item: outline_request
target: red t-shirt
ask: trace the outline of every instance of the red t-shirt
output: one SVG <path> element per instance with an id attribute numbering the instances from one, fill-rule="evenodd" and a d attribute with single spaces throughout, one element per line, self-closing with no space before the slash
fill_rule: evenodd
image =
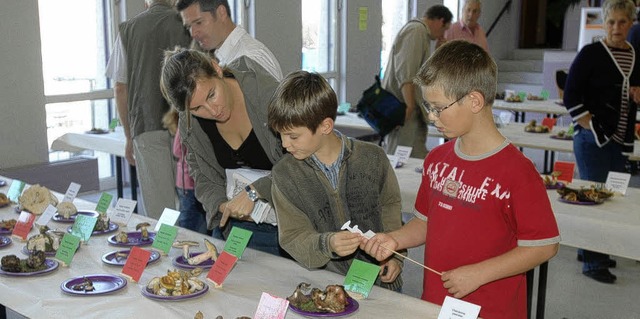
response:
<path id="1" fill-rule="evenodd" d="M 493 152 L 482 156 L 470 157 L 458 152 L 455 139 L 432 150 L 425 159 L 422 180 L 417 196 L 415 208 L 428 218 L 427 234 L 425 245 L 425 264 L 436 271 L 446 271 L 501 255 L 518 246 L 541 246 L 560 242 L 559 232 L 542 179 L 532 163 L 513 145 L 506 143 Z M 521 274 L 486 284 L 462 299 L 481 306 L 480 316 L 484 318 L 526 318 L 526 274 Z M 447 293 L 439 276 L 425 270 L 422 299 L 437 304 L 442 304 Z"/>

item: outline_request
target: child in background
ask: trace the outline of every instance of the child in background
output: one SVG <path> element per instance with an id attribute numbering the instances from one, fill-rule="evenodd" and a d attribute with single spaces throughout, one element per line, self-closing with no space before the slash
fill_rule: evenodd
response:
<path id="1" fill-rule="evenodd" d="M 163 116 L 163 124 L 174 137 L 173 146 L 173 154 L 177 159 L 176 188 L 180 203 L 180 215 L 177 222 L 179 226 L 204 234 L 208 234 L 206 222 L 206 213 L 201 203 L 196 198 L 194 192 L 194 181 L 189 174 L 189 168 L 185 159 L 187 150 L 181 144 L 179 131 L 177 130 L 178 120 L 178 112 L 172 108 Z"/>
<path id="2" fill-rule="evenodd" d="M 387 233 L 379 233 L 369 240 L 364 239 L 361 248 L 379 260 L 384 260 L 391 255 L 390 249 L 396 250 L 425 245 L 425 265 L 443 274 L 441 275 L 425 270 L 422 299 L 441 305 L 447 295 L 481 306 L 480 318 L 527 319 L 526 272 L 553 257 L 557 252 L 560 235 L 542 179 L 532 163 L 498 131 L 493 120 L 492 105 L 496 90 L 497 67 L 491 57 L 479 45 L 457 39 L 441 46 L 419 71 L 415 82 L 420 85 L 430 120 L 450 141 L 433 149 L 424 160 L 422 182 L 417 195 L 414 217 L 399 230 Z"/>
<path id="3" fill-rule="evenodd" d="M 402 284 L 400 274 L 403 264 L 395 255 L 380 262 L 358 250 L 361 239 L 361 235 L 340 230 L 342 225 L 349 220 L 363 231 L 386 232 L 398 229 L 401 225 L 401 200 L 398 182 L 384 150 L 375 144 L 351 139 L 333 129 L 338 105 L 336 95 L 327 81 L 320 75 L 299 70 L 287 76 L 277 89 L 269 106 L 268 121 L 271 128 L 280 133 L 282 144 L 288 151 L 273 168 L 272 197 L 278 220 L 280 246 L 306 268 L 322 268 L 345 275 L 355 258 L 382 266 L 377 284 L 389 289 L 400 291 Z"/>

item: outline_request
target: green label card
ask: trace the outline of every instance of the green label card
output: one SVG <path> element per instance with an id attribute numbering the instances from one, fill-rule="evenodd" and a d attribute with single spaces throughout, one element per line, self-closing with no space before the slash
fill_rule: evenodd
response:
<path id="1" fill-rule="evenodd" d="M 118 120 L 117 118 L 113 118 L 110 122 L 109 126 L 109 130 L 114 131 L 118 124 Z"/>
<path id="2" fill-rule="evenodd" d="M 73 225 L 70 233 L 80 238 L 83 242 L 87 242 L 92 234 L 94 228 L 98 218 L 85 215 L 78 214 Z"/>
<path id="3" fill-rule="evenodd" d="M 60 243 L 60 245 L 56 253 L 55 258 L 62 262 L 65 266 L 69 266 L 80 244 L 80 238 L 75 236 L 72 234 L 66 233 Z"/>
<path id="4" fill-rule="evenodd" d="M 252 235 L 251 231 L 236 227 L 233 227 L 224 246 L 224 250 L 240 259 L 247 245 L 249 240 Z"/>
<path id="5" fill-rule="evenodd" d="M 100 198 L 96 207 L 96 211 L 103 214 L 106 214 L 109 207 L 110 207 L 113 196 L 109 193 L 103 192 Z"/>
<path id="6" fill-rule="evenodd" d="M 13 180 L 13 181 L 6 195 L 10 200 L 14 202 L 18 202 L 18 198 L 19 198 L 25 186 L 25 183 L 19 180 Z"/>
<path id="7" fill-rule="evenodd" d="M 177 227 L 165 224 L 161 224 L 160 228 L 156 234 L 153 242 L 152 247 L 164 253 L 166 256 L 170 250 L 175 239 L 178 231 Z"/>
<path id="8" fill-rule="evenodd" d="M 356 259 L 355 258 L 348 271 L 343 284 L 345 288 L 345 290 L 360 294 L 367 298 L 370 291 L 371 290 L 380 271 L 380 266 L 372 264 Z"/>

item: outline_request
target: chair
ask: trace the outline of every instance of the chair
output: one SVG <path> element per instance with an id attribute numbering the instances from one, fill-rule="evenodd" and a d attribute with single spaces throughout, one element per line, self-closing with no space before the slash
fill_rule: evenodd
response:
<path id="1" fill-rule="evenodd" d="M 555 75 L 556 77 L 556 84 L 558 91 L 558 95 L 561 100 L 563 96 L 564 89 L 568 75 L 568 74 L 567 70 L 563 69 L 559 69 L 561 70 L 557 70 Z"/>

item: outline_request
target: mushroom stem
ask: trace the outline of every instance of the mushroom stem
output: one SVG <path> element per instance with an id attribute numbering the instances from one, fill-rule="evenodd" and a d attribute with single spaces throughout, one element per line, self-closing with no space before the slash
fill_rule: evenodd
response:
<path id="1" fill-rule="evenodd" d="M 187 262 L 191 265 L 197 265 L 205 261 L 210 259 L 214 261 L 217 260 L 218 254 L 217 249 L 214 244 L 209 241 L 206 239 L 204 239 L 205 245 L 207 249 L 207 251 L 200 254 L 194 257 L 190 258 L 187 259 Z"/>

